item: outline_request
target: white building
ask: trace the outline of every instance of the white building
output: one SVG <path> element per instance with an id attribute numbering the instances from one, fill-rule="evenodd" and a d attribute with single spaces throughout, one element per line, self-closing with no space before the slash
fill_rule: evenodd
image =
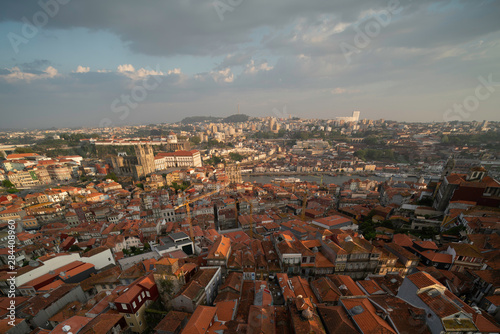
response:
<path id="1" fill-rule="evenodd" d="M 353 111 L 353 113 L 351 117 L 337 117 L 336 119 L 339 121 L 349 122 L 353 122 L 357 123 L 359 120 L 360 115 L 360 111 Z"/>
<path id="2" fill-rule="evenodd" d="M 194 150 L 188 151 L 181 150 L 174 152 L 159 152 L 155 158 L 155 170 L 164 170 L 168 168 L 177 167 L 202 167 L 202 161 L 200 153 L 198 150 Z"/>

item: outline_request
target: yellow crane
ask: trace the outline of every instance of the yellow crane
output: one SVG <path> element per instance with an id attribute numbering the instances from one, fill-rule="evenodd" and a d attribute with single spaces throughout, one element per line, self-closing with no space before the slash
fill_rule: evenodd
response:
<path id="1" fill-rule="evenodd" d="M 324 185 L 323 184 L 323 182 L 324 174 L 322 173 L 321 172 L 320 176 L 316 175 L 310 175 L 308 176 L 320 179 L 320 186 Z"/>
<path id="2" fill-rule="evenodd" d="M 239 212 L 238 211 L 238 207 L 240 202 L 240 198 L 237 196 L 235 196 L 235 218 L 237 222 L 238 220 L 238 216 Z M 242 200 L 250 205 L 250 214 L 253 214 L 253 206 L 252 202 L 245 197 L 241 197 L 241 201 Z M 251 220 L 250 221 L 250 238 L 254 239 L 253 238 L 253 224 Z"/>
<path id="3" fill-rule="evenodd" d="M 190 204 L 203 199 L 207 197 L 215 194 L 224 189 L 222 187 L 221 189 L 212 191 L 189 200 L 187 200 L 182 204 L 178 205 L 174 207 L 174 211 L 184 206 L 186 207 L 187 218 L 189 226 L 190 237 L 193 242 L 194 242 L 194 233 L 191 219 L 190 210 Z"/>
<path id="4" fill-rule="evenodd" d="M 305 217 L 307 204 L 308 194 L 307 188 L 306 187 L 304 197 L 302 203 L 301 220 L 305 221 Z"/>

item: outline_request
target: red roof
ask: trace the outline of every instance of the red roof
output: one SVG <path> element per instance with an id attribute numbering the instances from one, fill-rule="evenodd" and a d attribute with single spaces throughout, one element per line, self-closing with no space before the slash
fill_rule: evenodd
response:
<path id="1" fill-rule="evenodd" d="M 70 270 L 66 272 L 61 272 L 59 275 L 60 278 L 64 280 L 66 280 L 94 267 L 94 265 L 90 263 L 86 263 L 82 265 Z"/>
<path id="2" fill-rule="evenodd" d="M 365 298 L 355 298 L 351 299 L 342 299 L 341 302 L 345 308 L 359 328 L 363 333 L 384 334 L 394 334 L 396 333 L 386 321 L 376 314 L 376 310 L 369 300 Z"/>
<path id="3" fill-rule="evenodd" d="M 215 316 L 217 309 L 218 308 L 214 307 L 200 305 L 196 309 L 192 315 L 186 326 L 182 332 L 184 334 L 203 334 L 207 332 Z"/>
<path id="4" fill-rule="evenodd" d="M 424 288 L 429 286 L 436 285 L 436 284 L 441 286 L 443 285 L 432 276 L 426 272 L 417 272 L 406 277 L 419 289 Z"/>

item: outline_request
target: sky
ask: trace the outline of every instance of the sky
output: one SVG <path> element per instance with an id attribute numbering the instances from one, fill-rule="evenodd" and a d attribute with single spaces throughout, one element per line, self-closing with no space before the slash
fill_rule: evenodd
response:
<path id="1" fill-rule="evenodd" d="M 143 1 L 129 0 L 46 0 L 34 1 L 2 0 L 0 7 L 0 128 L 88 127 L 177 122 L 185 117 L 197 115 L 227 116 L 239 112 L 254 116 L 321 118 L 326 119 L 349 115 L 355 110 L 361 111 L 361 118 L 429 122 L 500 120 L 500 0 L 214 0 Z"/>

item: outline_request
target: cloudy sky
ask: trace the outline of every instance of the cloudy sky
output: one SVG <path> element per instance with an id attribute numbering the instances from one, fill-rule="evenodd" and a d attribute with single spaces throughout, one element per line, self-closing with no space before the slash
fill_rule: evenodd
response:
<path id="1" fill-rule="evenodd" d="M 228 116 L 238 111 L 255 116 L 293 116 L 330 119 L 360 110 L 362 118 L 415 121 L 500 120 L 500 0 L 306 0 L 171 0 L 167 1 L 101 0 L 45 0 L 35 1 L 1 0 L 0 12 L 0 128 L 18 128 L 139 124 L 178 121 L 187 116 L 198 115 Z"/>

